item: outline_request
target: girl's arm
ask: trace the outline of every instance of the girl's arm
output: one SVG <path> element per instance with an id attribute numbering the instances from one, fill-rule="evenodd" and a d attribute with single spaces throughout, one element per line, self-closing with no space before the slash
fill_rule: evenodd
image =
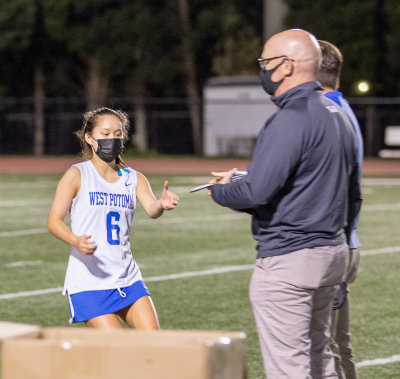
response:
<path id="1" fill-rule="evenodd" d="M 86 235 L 78 236 L 73 233 L 64 223 L 65 216 L 72 204 L 72 200 L 78 193 L 80 189 L 80 170 L 76 167 L 70 167 L 60 180 L 58 184 L 54 199 L 47 221 L 47 228 L 53 235 L 78 249 L 81 254 L 93 254 L 97 247 L 95 243 L 88 241 L 91 236 Z"/>
<path id="2" fill-rule="evenodd" d="M 137 172 L 137 178 L 138 180 L 136 192 L 137 198 L 142 206 L 149 217 L 154 219 L 160 217 L 163 213 L 164 210 L 170 210 L 174 209 L 177 204 L 179 200 L 178 196 L 172 192 L 168 191 L 168 181 L 165 181 L 164 186 L 161 197 L 157 200 L 152 191 L 150 184 L 145 176 L 139 172 Z"/>

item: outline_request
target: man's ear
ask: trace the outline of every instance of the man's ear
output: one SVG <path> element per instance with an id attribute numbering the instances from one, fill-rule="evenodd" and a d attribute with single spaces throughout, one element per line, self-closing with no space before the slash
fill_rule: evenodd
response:
<path id="1" fill-rule="evenodd" d="M 294 69 L 294 65 L 292 61 L 290 60 L 286 60 L 283 65 L 283 72 L 285 76 L 291 76 L 293 73 Z"/>

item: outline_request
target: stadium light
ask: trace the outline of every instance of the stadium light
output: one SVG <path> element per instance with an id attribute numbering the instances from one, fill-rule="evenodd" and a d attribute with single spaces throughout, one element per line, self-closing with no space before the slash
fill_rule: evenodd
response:
<path id="1" fill-rule="evenodd" d="M 365 94 L 369 92 L 371 88 L 369 82 L 365 80 L 362 80 L 358 82 L 357 81 L 356 86 L 357 92 L 361 94 Z"/>

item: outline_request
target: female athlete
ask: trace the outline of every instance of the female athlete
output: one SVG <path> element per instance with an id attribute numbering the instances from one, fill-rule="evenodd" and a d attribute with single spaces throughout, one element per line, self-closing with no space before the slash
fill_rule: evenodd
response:
<path id="1" fill-rule="evenodd" d="M 178 202 L 178 196 L 168 190 L 168 182 L 165 181 L 161 197 L 157 200 L 145 176 L 131 168 L 124 166 L 120 155 L 128 136 L 129 120 L 124 112 L 103 107 L 93 111 L 85 113 L 81 129 L 76 133 L 82 145 L 82 157 L 87 160 L 70 167 L 59 181 L 47 223 L 48 230 L 55 236 L 71 245 L 71 250 L 66 275 L 63 294 L 68 294 L 72 322 L 84 322 L 89 327 L 105 329 L 122 328 L 121 318 L 129 327 L 142 330 L 158 330 L 159 326 L 156 312 L 148 290 L 144 282 L 139 268 L 132 256 L 130 245 L 130 237 L 131 225 L 137 199 L 150 218 L 159 218 L 164 211 L 174 209 Z M 67 227 L 64 220 L 69 210 L 72 228 Z"/>

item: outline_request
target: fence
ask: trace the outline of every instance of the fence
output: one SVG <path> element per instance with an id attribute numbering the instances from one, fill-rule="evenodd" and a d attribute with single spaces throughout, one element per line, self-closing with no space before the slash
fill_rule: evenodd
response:
<path id="1" fill-rule="evenodd" d="M 150 149 L 167 154 L 193 154 L 193 144 L 188 100 L 184 98 L 147 98 L 145 102 L 148 145 Z M 73 134 L 81 125 L 82 115 L 86 109 L 83 99 L 50 98 L 45 100 L 44 113 L 45 126 L 44 135 L 45 144 L 44 153 L 50 155 L 57 155 L 76 154 L 79 150 L 79 142 Z M 351 98 L 349 100 L 359 121 L 364 140 L 366 156 L 377 156 L 381 149 L 391 149 L 400 147 L 386 146 L 384 142 L 384 133 L 387 126 L 400 125 L 400 98 Z M 32 98 L 10 98 L 0 101 L 0 154 L 32 154 L 33 150 L 34 130 L 34 107 Z M 120 108 L 127 112 L 132 122 L 132 132 L 134 132 L 134 109 L 135 99 L 129 98 L 110 98 L 107 105 L 116 108 Z"/>
<path id="2" fill-rule="evenodd" d="M 190 118 L 187 99 L 173 98 L 162 99 L 152 98 L 145 101 L 147 136 L 149 148 L 165 154 L 189 154 L 193 152 L 193 145 Z M 45 100 L 44 111 L 44 119 L 45 123 L 44 134 L 44 153 L 50 155 L 59 155 L 76 154 L 80 149 L 78 140 L 73 133 L 81 127 L 83 114 L 86 110 L 86 105 L 83 99 L 49 98 Z M 34 137 L 34 106 L 32 98 L 16 98 L 0 101 L 0 154 L 32 154 Z M 131 121 L 131 133 L 135 133 L 135 127 L 133 123 L 135 99 L 125 98 L 110 98 L 106 105 L 116 109 L 122 109 L 127 113 Z"/>
<path id="3" fill-rule="evenodd" d="M 373 157 L 374 156 L 378 156 L 380 151 L 384 149 L 395 150 L 400 148 L 399 146 L 386 145 L 384 137 L 386 128 L 389 126 L 400 126 L 400 98 L 350 98 L 349 101 L 358 119 L 363 136 L 365 148 L 365 156 Z"/>

